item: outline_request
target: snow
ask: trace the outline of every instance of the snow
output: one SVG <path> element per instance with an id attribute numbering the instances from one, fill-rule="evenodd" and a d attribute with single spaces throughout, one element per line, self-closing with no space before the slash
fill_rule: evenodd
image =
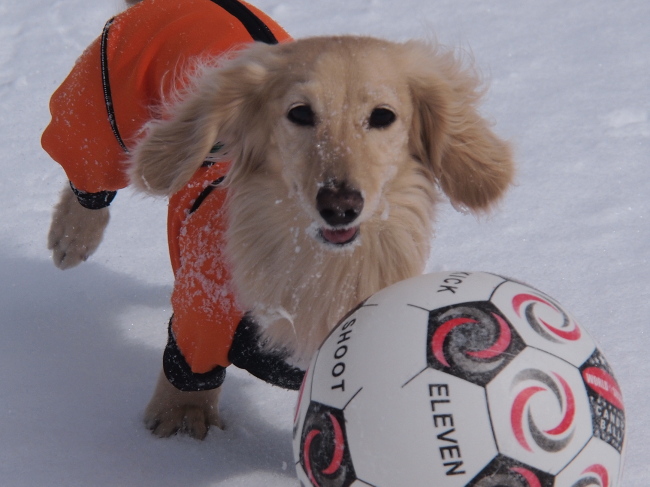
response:
<path id="1" fill-rule="evenodd" d="M 15 486 L 62 485 L 126 486 L 169 485 L 296 486 L 290 440 L 295 393 L 273 388 L 237 370 L 230 371 L 221 406 L 228 429 L 212 432 L 203 443 L 183 437 L 156 440 L 141 424 L 141 413 L 153 389 L 164 347 L 172 279 L 166 251 L 165 204 L 124 190 L 112 205 L 113 218 L 102 247 L 89 262 L 65 273 L 53 268 L 45 243 L 51 209 L 65 180 L 62 171 L 40 148 L 39 137 L 49 119 L 47 101 L 83 49 L 101 31 L 104 21 L 123 8 L 119 0 L 92 2 L 84 0 L 27 0 L 0 4 L 0 158 L 4 164 L 0 188 L 0 308 L 2 312 L 0 351 L 0 484 Z M 463 0 L 400 0 L 312 0 L 308 2 L 253 0 L 296 36 L 341 33 L 368 34 L 392 39 L 433 38 L 471 52 L 491 85 L 483 111 L 497 122 L 496 131 L 514 143 L 519 165 L 517 184 L 492 216 L 480 218 L 464 215 L 447 206 L 441 210 L 429 269 L 487 270 L 515 277 L 546 291 L 574 313 L 598 341 L 616 372 L 625 396 L 628 440 L 625 486 L 647 486 L 650 427 L 646 406 L 650 398 L 647 319 L 649 315 L 650 155 L 650 3 L 645 0 Z"/>

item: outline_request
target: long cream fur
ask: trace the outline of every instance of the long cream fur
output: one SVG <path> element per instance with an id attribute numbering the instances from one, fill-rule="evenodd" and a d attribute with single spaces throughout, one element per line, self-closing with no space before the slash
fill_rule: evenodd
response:
<path id="1" fill-rule="evenodd" d="M 129 163 L 132 184 L 149 193 L 169 196 L 185 185 L 217 141 L 223 143 L 233 166 L 227 176 L 229 228 L 226 247 L 239 305 L 252 314 L 265 330 L 270 345 L 291 351 L 293 363 L 304 367 L 315 350 L 343 314 L 369 295 L 386 286 L 422 272 L 429 254 L 436 206 L 442 192 L 454 203 L 475 213 L 489 209 L 512 182 L 513 166 L 509 145 L 497 137 L 476 109 L 483 90 L 476 71 L 450 50 L 420 42 L 394 43 L 366 37 L 324 37 L 306 39 L 276 46 L 254 45 L 220 66 L 205 68 L 180 101 L 167 108 L 166 116 L 149 124 Z M 147 423 L 161 436 L 182 429 L 202 438 L 208 424 L 219 424 L 214 393 L 180 393 L 162 382 L 147 409 Z M 318 230 L 327 227 L 316 208 L 317 190 L 333 181 L 343 182 L 361 193 L 365 206 L 354 225 L 359 227 L 359 239 L 341 248 L 318 239 Z M 316 117 L 313 126 L 299 126 L 287 119 L 288 110 L 297 105 L 310 105 Z M 397 117 L 391 125 L 377 129 L 368 125 L 371 112 L 378 107 L 392 110 Z"/>

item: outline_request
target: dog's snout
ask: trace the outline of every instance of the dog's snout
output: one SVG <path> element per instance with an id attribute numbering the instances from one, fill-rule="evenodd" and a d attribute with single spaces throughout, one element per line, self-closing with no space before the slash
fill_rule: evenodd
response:
<path id="1" fill-rule="evenodd" d="M 357 219 L 363 210 L 364 200 L 360 192 L 343 184 L 328 185 L 319 189 L 316 200 L 318 212 L 326 223 L 332 226 L 342 226 L 350 224 Z"/>

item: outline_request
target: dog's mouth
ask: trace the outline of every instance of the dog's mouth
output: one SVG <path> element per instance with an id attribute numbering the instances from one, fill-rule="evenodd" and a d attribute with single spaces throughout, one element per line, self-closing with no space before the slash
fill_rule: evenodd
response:
<path id="1" fill-rule="evenodd" d="M 334 245 L 341 246 L 347 245 L 355 241 L 359 235 L 359 227 L 351 227 L 353 228 L 341 229 L 333 229 L 323 228 L 319 229 L 319 235 L 323 242 Z"/>

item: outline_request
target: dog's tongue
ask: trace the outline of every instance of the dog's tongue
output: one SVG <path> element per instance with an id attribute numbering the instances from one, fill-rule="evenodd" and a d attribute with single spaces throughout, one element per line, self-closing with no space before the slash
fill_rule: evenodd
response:
<path id="1" fill-rule="evenodd" d="M 321 233 L 324 239 L 333 244 L 344 244 L 352 240 L 357 234 L 358 228 L 349 228 L 351 229 L 340 230 L 322 229 Z"/>

